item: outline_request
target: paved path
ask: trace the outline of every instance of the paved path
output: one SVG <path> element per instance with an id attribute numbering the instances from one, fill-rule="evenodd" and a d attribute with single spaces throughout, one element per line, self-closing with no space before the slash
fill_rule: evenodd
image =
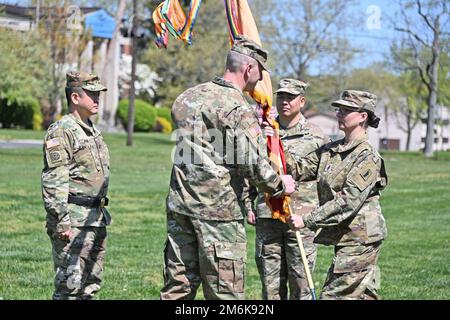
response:
<path id="1" fill-rule="evenodd" d="M 15 139 L 17 140 L 12 139 L 14 140 L 0 140 L 0 148 L 8 148 L 6 149 L 15 148 L 25 148 L 36 147 L 42 148 L 42 141 L 40 140 L 21 140 Z"/>

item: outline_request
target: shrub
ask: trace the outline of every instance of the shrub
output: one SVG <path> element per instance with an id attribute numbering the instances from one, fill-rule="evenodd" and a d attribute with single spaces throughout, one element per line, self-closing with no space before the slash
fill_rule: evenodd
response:
<path id="1" fill-rule="evenodd" d="M 32 125 L 32 129 L 35 130 L 42 130 L 43 118 L 43 117 L 41 112 L 35 112 L 33 115 Z"/>
<path id="2" fill-rule="evenodd" d="M 161 117 L 157 117 L 155 126 L 154 131 L 158 132 L 167 133 L 171 133 L 173 129 L 172 127 L 172 123 L 166 119 Z"/>
<path id="3" fill-rule="evenodd" d="M 134 131 L 142 131 L 147 132 L 152 130 L 154 126 L 156 119 L 156 112 L 155 108 L 143 100 L 135 99 L 135 112 L 134 127 Z M 128 118 L 129 102 L 128 98 L 120 101 L 117 113 L 118 118 L 120 119 L 125 129 L 127 129 Z"/>
<path id="4" fill-rule="evenodd" d="M 30 129 L 40 129 L 42 124 L 42 116 L 39 105 L 39 102 L 35 99 L 31 97 L 22 98 L 18 98 L 13 94 L 2 94 L 0 101 L 0 121 L 2 124 L 3 128 L 7 128 L 16 127 Z"/>
<path id="5" fill-rule="evenodd" d="M 167 108 L 163 107 L 165 108 L 156 108 L 157 113 L 157 117 L 163 118 L 172 123 L 171 110 L 172 109 Z"/>

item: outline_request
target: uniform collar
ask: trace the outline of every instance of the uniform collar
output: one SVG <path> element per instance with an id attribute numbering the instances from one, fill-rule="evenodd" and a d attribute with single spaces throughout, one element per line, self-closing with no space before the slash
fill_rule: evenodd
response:
<path id="1" fill-rule="evenodd" d="M 212 81 L 214 83 L 218 85 L 227 87 L 236 89 L 237 90 L 241 93 L 242 93 L 242 90 L 236 85 L 230 81 L 226 80 L 221 77 L 216 76 Z"/>
<path id="2" fill-rule="evenodd" d="M 306 119 L 303 115 L 298 122 L 297 123 L 297 124 L 289 128 L 284 128 L 279 121 L 279 117 L 277 117 L 277 121 L 280 125 L 281 136 L 284 136 L 285 134 L 294 135 L 298 135 L 305 134 L 305 130 L 304 132 L 307 123 Z"/>
<path id="3" fill-rule="evenodd" d="M 77 117 L 72 113 L 70 113 L 69 116 L 72 120 L 76 122 L 83 130 L 89 132 L 91 135 L 96 136 L 100 133 L 99 132 L 95 126 L 89 118 L 88 121 L 91 124 L 89 125 L 87 124 Z"/>
<path id="4" fill-rule="evenodd" d="M 330 148 L 333 152 L 339 153 L 346 152 L 355 148 L 362 143 L 367 141 L 368 137 L 367 133 L 364 133 L 349 143 L 345 143 L 345 139 L 340 140 L 336 145 Z"/>

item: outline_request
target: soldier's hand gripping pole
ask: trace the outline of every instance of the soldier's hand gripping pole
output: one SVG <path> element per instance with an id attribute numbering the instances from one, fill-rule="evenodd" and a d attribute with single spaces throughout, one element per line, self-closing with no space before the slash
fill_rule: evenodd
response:
<path id="1" fill-rule="evenodd" d="M 305 251 L 303 243 L 301 236 L 300 231 L 295 231 L 298 245 L 300 250 L 302 261 L 306 275 L 309 288 L 311 293 L 312 299 L 312 300 L 316 300 L 316 296 L 315 292 L 314 283 L 311 274 L 307 258 L 306 257 Z M 291 215 L 293 211 L 290 204 L 289 205 L 289 209 Z"/>

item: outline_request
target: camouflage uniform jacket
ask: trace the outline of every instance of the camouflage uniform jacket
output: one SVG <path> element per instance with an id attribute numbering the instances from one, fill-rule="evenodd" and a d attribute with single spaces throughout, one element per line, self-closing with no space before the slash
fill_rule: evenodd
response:
<path id="1" fill-rule="evenodd" d="M 318 149 L 331 140 L 323 134 L 320 128 L 310 123 L 302 116 L 299 122 L 293 127 L 285 129 L 280 126 L 279 134 L 285 151 L 298 158 L 304 157 L 308 154 Z M 317 184 L 317 179 L 307 181 L 296 181 L 296 191 L 291 195 L 292 203 L 292 207 L 295 213 L 303 215 L 313 210 L 318 205 Z M 264 193 L 258 193 L 256 213 L 258 218 L 272 218 L 272 212 L 266 204 Z M 246 200 L 247 210 L 250 209 Z"/>
<path id="2" fill-rule="evenodd" d="M 368 244 L 384 239 L 387 234 L 386 226 L 379 202 L 380 192 L 388 184 L 383 160 L 376 150 L 367 142 L 367 134 L 364 134 L 347 145 L 343 139 L 327 144 L 317 151 L 310 154 L 303 158 L 287 158 L 288 172 L 293 174 L 295 179 L 309 179 L 317 177 L 318 183 L 319 207 L 304 216 L 304 222 L 307 227 L 314 231 L 322 227 L 314 242 L 318 243 L 336 245 L 347 245 Z"/>
<path id="3" fill-rule="evenodd" d="M 230 82 L 216 77 L 213 81 L 188 89 L 177 98 L 172 108 L 172 116 L 177 128 L 177 141 L 168 197 L 166 202 L 168 211 L 208 220 L 229 221 L 243 219 L 242 189 L 246 178 L 266 192 L 280 196 L 284 188 L 280 178 L 271 167 L 263 152 L 265 145 L 255 111 L 249 106 L 240 89 Z"/>
<path id="4" fill-rule="evenodd" d="M 44 139 L 44 168 L 42 172 L 42 191 L 45 208 L 47 212 L 47 228 L 55 228 L 59 232 L 66 231 L 72 226 L 76 227 L 85 226 L 104 226 L 110 224 L 111 218 L 106 208 L 90 208 L 68 203 L 68 195 L 84 197 L 105 197 L 107 193 L 109 180 L 109 151 L 100 133 L 93 124 L 89 126 L 71 113 L 50 126 Z"/>

